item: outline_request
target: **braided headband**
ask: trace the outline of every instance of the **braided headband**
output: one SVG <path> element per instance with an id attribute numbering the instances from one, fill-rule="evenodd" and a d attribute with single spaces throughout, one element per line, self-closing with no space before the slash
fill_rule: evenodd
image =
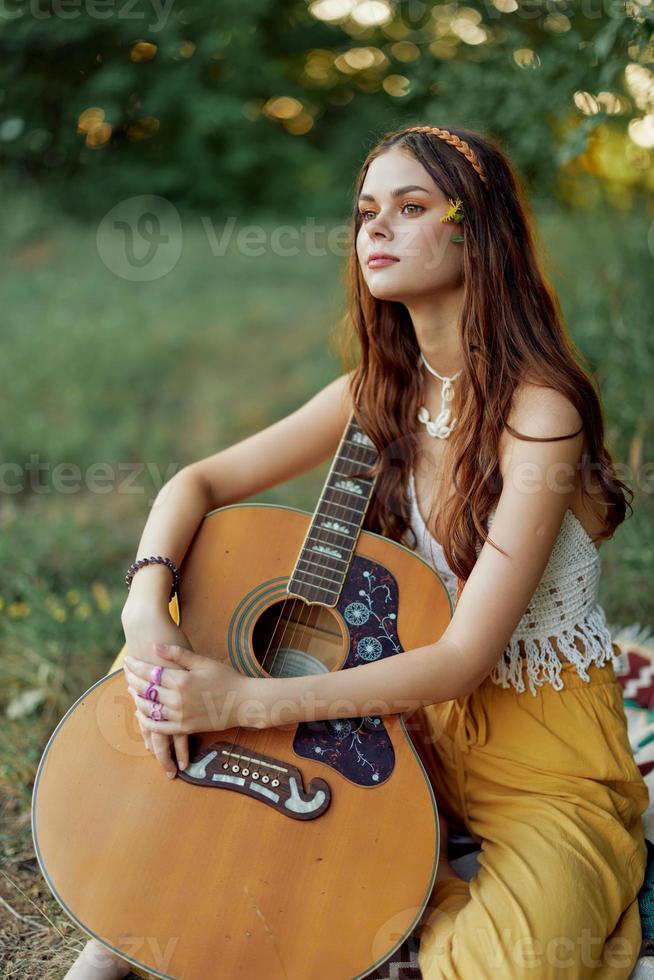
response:
<path id="1" fill-rule="evenodd" d="M 488 180 L 474 152 L 468 143 L 449 131 L 435 126 L 415 126 L 404 130 L 403 133 L 425 133 L 435 135 L 451 145 L 465 156 L 471 164 L 485 185 L 488 185 Z"/>

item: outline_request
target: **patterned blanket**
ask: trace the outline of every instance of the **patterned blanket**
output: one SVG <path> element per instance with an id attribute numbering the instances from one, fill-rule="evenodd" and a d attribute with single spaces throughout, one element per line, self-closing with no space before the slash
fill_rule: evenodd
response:
<path id="1" fill-rule="evenodd" d="M 654 634 L 649 627 L 641 627 L 639 623 L 622 629 L 608 624 L 612 638 L 621 651 L 614 661 L 616 676 L 623 688 L 625 712 L 627 718 L 630 743 L 637 763 L 650 791 L 650 805 L 642 816 L 649 857 L 645 880 L 638 897 L 641 916 L 643 939 L 639 960 L 629 980 L 652 980 L 654 976 Z M 422 980 L 417 958 L 419 941 L 414 935 L 408 937 L 389 959 L 369 976 L 370 980 Z M 468 880 L 475 874 L 478 866 L 475 856 L 480 846 L 471 836 L 449 832 L 448 857 L 457 873 Z"/>

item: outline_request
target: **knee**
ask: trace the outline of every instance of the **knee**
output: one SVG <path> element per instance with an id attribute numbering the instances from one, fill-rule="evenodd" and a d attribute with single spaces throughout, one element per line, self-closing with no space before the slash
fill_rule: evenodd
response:
<path id="1" fill-rule="evenodd" d="M 486 906 L 473 878 L 471 896 L 463 906 L 451 895 L 431 914 L 421 929 L 418 958 L 423 980 L 468 980 L 472 977 L 507 980 L 554 980 L 608 977 L 629 977 L 638 956 L 641 941 L 640 920 L 637 900 L 628 906 L 618 920 L 607 917 L 601 903 L 592 912 L 593 900 L 575 896 L 572 882 L 567 902 L 546 901 L 508 909 L 497 897 Z"/>
<path id="2" fill-rule="evenodd" d="M 501 930 L 502 935 L 482 947 L 486 952 L 481 975 L 523 980 L 527 977 L 537 977 L 541 980 L 561 980 L 568 977 L 577 980 L 599 976 L 628 977 L 638 956 L 640 940 L 635 932 L 616 935 L 607 938 L 605 931 L 583 926 L 576 934 L 563 928 L 559 933 L 549 934 L 539 930 L 537 935 L 519 933 L 508 927 Z"/>
<path id="3" fill-rule="evenodd" d="M 418 960 L 423 980 L 468 980 L 472 977 L 503 980 L 562 980 L 567 977 L 576 979 L 609 976 L 615 980 L 619 977 L 629 977 L 639 954 L 638 923 L 634 923 L 631 935 L 627 929 L 608 938 L 588 928 L 582 929 L 579 935 L 573 936 L 566 932 L 549 936 L 525 934 L 509 926 L 502 927 L 499 932 L 481 927 L 474 935 L 456 928 L 449 913 L 443 913 L 440 919 L 436 919 L 420 937 Z"/>

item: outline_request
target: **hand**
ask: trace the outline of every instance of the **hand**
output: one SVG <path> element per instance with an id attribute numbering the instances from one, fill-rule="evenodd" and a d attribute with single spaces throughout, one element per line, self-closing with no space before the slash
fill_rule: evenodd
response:
<path id="1" fill-rule="evenodd" d="M 140 657 L 151 666 L 170 662 L 154 655 L 152 641 L 176 642 L 191 646 L 183 630 L 172 619 L 167 609 L 162 610 L 151 606 L 147 608 L 139 608 L 133 604 L 129 608 L 126 603 L 121 616 L 129 655 Z M 188 736 L 181 734 L 173 736 L 166 734 L 153 732 L 142 724 L 140 713 L 135 711 L 145 746 L 157 759 L 168 777 L 173 779 L 177 772 L 177 767 L 184 770 L 188 765 L 189 759 Z M 173 758 L 171 749 L 174 744 L 177 766 Z"/>
<path id="2" fill-rule="evenodd" d="M 151 663 L 132 656 L 125 657 L 124 669 L 129 691 L 135 701 L 139 725 L 153 733 L 174 735 L 227 730 L 236 726 L 258 728 L 256 713 L 247 725 L 244 708 L 246 700 L 253 695 L 255 678 L 246 677 L 223 662 L 200 655 L 185 647 L 175 644 L 154 644 L 154 651 L 168 662 L 154 688 L 161 707 L 162 721 L 150 717 L 153 701 L 147 698 L 145 693 L 150 683 Z"/>

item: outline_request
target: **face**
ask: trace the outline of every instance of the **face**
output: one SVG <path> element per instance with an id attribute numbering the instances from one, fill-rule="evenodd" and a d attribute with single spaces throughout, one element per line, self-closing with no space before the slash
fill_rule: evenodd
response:
<path id="1" fill-rule="evenodd" d="M 463 280 L 463 244 L 449 240 L 464 234 L 465 222 L 440 221 L 449 208 L 449 199 L 421 164 L 405 150 L 393 147 L 372 161 L 366 175 L 358 204 L 362 222 L 356 238 L 357 257 L 365 280 L 373 296 L 379 299 L 402 302 L 410 306 L 413 298 L 461 287 Z M 368 259 L 375 252 L 387 253 L 397 260 L 386 264 L 370 265 Z M 392 194 L 399 189 L 403 191 L 398 195 Z"/>

